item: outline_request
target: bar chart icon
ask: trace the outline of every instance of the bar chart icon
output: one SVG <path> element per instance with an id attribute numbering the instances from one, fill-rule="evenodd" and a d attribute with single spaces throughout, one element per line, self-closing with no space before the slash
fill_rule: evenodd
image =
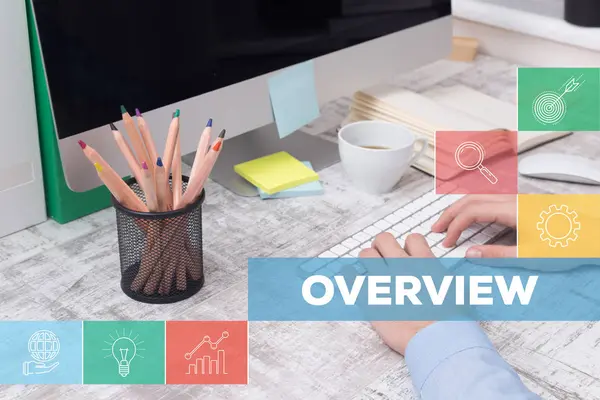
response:
<path id="1" fill-rule="evenodd" d="M 213 342 L 209 336 L 204 336 L 203 340 L 194 347 L 194 349 L 184 355 L 185 360 L 191 360 L 198 351 L 204 347 L 206 349 L 205 344 L 208 344 L 209 350 L 212 350 L 213 356 L 209 355 L 200 355 L 196 357 L 193 363 L 188 364 L 188 368 L 187 375 L 227 375 L 225 359 L 225 350 L 218 348 L 221 341 L 229 337 L 229 333 L 227 331 L 223 331 L 220 338 Z"/>

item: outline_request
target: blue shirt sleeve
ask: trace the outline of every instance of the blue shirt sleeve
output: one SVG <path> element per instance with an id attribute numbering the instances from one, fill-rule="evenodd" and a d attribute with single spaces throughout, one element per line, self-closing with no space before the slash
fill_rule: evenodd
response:
<path id="1" fill-rule="evenodd" d="M 437 322 L 423 329 L 412 338 L 407 347 L 405 357 L 416 390 L 424 400 L 472 400 L 507 400 L 537 400 L 541 398 L 527 389 L 511 366 L 502 359 L 477 322 Z"/>

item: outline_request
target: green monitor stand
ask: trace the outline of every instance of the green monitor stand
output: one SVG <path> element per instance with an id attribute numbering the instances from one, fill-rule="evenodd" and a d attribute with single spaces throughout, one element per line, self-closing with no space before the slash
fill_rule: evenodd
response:
<path id="1" fill-rule="evenodd" d="M 61 224 L 66 223 L 111 206 L 109 190 L 103 186 L 84 192 L 74 192 L 68 187 L 64 174 L 53 117 L 41 50 L 34 19 L 31 0 L 27 0 L 27 14 L 33 72 L 40 146 L 46 204 L 48 216 Z"/>

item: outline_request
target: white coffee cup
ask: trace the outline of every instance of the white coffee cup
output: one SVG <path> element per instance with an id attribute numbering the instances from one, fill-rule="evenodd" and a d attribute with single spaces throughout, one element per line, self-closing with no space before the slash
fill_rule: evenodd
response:
<path id="1" fill-rule="evenodd" d="M 392 191 L 410 166 L 421 157 L 427 148 L 427 139 L 415 136 L 412 132 L 402 125 L 381 121 L 361 121 L 346 125 L 338 132 L 338 141 L 341 160 L 345 172 L 356 187 L 366 192 L 374 194 L 383 194 Z M 420 142 L 422 146 L 417 154 L 414 149 L 415 142 Z"/>

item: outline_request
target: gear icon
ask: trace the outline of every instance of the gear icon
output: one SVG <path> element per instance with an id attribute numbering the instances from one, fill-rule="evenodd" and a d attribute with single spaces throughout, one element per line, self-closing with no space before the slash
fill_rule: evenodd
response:
<path id="1" fill-rule="evenodd" d="M 563 247 L 567 247 L 570 241 L 576 241 L 578 237 L 577 232 L 581 229 L 581 225 L 578 221 L 578 215 L 576 211 L 571 211 L 566 204 L 559 207 L 556 205 L 551 205 L 548 210 L 540 212 L 540 220 L 537 224 L 537 230 L 540 231 L 540 240 L 548 242 L 549 246 L 555 248 L 558 246 Z M 568 226 L 568 229 L 560 229 L 560 231 L 551 233 L 549 227 L 549 222 L 553 219 L 553 224 L 558 222 L 563 226 Z"/>

